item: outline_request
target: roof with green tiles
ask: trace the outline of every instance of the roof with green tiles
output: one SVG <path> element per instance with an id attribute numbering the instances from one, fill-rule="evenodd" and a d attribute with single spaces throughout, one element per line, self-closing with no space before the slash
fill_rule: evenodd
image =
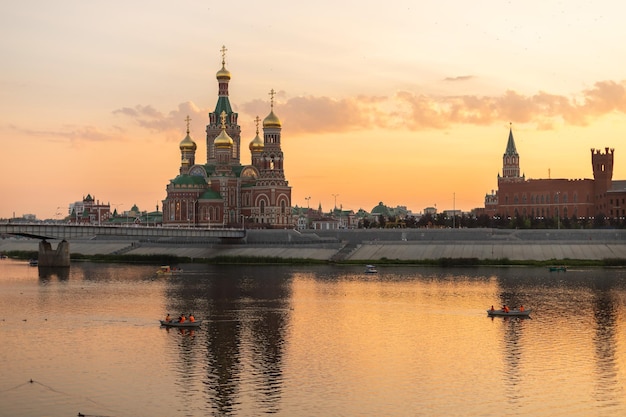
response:
<path id="1" fill-rule="evenodd" d="M 204 200 L 218 199 L 222 200 L 222 197 L 220 193 L 216 191 L 209 189 L 208 189 L 198 198 Z"/>
<path id="2" fill-rule="evenodd" d="M 176 178 L 171 180 L 171 184 L 179 186 L 198 186 L 207 185 L 206 181 L 203 176 L 178 175 Z"/>

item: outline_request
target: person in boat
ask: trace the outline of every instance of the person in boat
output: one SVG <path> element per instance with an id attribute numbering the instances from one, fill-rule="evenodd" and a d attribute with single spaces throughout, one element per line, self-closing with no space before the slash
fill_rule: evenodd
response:
<path id="1" fill-rule="evenodd" d="M 165 319 L 166 322 L 171 322 L 171 317 L 169 313 L 168 313 Z"/>
<path id="2" fill-rule="evenodd" d="M 523 311 L 525 310 L 523 305 L 520 305 L 519 311 L 520 310 L 521 312 L 525 312 Z"/>
<path id="3" fill-rule="evenodd" d="M 184 314 L 181 314 L 179 318 L 179 323 L 184 323 L 186 320 L 186 318 Z"/>
<path id="4" fill-rule="evenodd" d="M 494 307 L 492 304 L 490 311 L 493 311 L 491 312 L 495 311 Z"/>
<path id="5" fill-rule="evenodd" d="M 195 322 L 195 318 L 193 314 L 189 314 L 189 320 L 191 323 Z"/>
<path id="6" fill-rule="evenodd" d="M 508 306 L 507 305 L 503 305 L 503 309 L 502 307 L 503 312 L 508 313 L 510 312 L 508 311 L 510 311 Z"/>

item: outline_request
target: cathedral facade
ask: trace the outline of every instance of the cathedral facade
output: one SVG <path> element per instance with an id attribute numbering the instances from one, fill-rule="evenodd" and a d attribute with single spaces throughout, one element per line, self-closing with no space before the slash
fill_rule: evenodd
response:
<path id="1" fill-rule="evenodd" d="M 511 129 L 503 159 L 502 175 L 498 174 L 498 191 L 485 195 L 485 213 L 491 217 L 558 218 L 585 218 L 589 219 L 601 216 L 612 219 L 624 219 L 626 211 L 626 181 L 613 180 L 614 149 L 591 149 L 591 160 L 593 179 L 526 179 L 524 174 L 520 175 L 520 160 Z"/>
<path id="2" fill-rule="evenodd" d="M 256 118 L 256 136 L 249 142 L 250 164 L 242 165 L 241 129 L 238 123 L 238 113 L 233 111 L 229 99 L 229 83 L 232 75 L 225 67 L 225 48 L 222 48 L 222 66 L 216 75 L 218 86 L 218 96 L 215 110 L 209 114 L 206 129 L 206 164 L 197 163 L 195 159 L 197 146 L 189 134 L 189 118 L 187 118 L 187 135 L 179 144 L 181 162 L 178 176 L 170 181 L 166 188 L 167 196 L 163 203 L 163 225 L 168 226 L 201 227 L 238 227 L 285 228 L 293 227 L 291 204 L 291 189 L 284 175 L 284 157 L 281 147 L 281 122 L 274 112 L 274 90 L 271 91 L 270 112 L 262 122 L 262 139 L 259 135 L 259 117 Z"/>

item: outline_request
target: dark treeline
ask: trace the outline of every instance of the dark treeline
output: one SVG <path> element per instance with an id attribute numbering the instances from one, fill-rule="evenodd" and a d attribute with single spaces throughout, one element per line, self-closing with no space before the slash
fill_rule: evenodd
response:
<path id="1" fill-rule="evenodd" d="M 559 218 L 555 217 L 545 218 L 534 218 L 518 216 L 512 217 L 499 216 L 491 217 L 484 214 L 479 216 L 461 215 L 452 217 L 442 213 L 437 214 L 426 214 L 418 218 L 410 215 L 400 220 L 394 217 L 386 218 L 380 215 L 376 221 L 364 219 L 359 222 L 359 228 L 391 228 L 395 227 L 416 228 L 489 228 L 512 229 L 577 229 L 626 228 L 626 218 L 609 218 L 603 215 L 599 215 L 594 218 L 577 218 L 576 216 Z"/>

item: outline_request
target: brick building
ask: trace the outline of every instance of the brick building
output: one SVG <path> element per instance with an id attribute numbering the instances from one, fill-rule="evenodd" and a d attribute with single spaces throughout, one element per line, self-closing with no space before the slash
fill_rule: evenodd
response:
<path id="1" fill-rule="evenodd" d="M 591 160 L 593 179 L 526 179 L 524 175 L 520 175 L 520 160 L 511 129 L 503 159 L 502 175 L 498 174 L 498 190 L 485 196 L 485 213 L 491 217 L 556 218 L 582 218 L 592 219 L 600 215 L 610 219 L 624 219 L 626 211 L 626 180 L 613 180 L 614 149 L 591 149 Z"/>
<path id="2" fill-rule="evenodd" d="M 229 99 L 229 83 L 232 75 L 225 67 L 225 48 L 222 48 L 222 68 L 217 72 L 218 96 L 215 111 L 210 113 L 206 130 L 207 162 L 203 164 L 195 162 L 196 144 L 190 136 L 188 118 L 187 123 L 187 136 L 180 142 L 181 162 L 178 176 L 170 181 L 166 188 L 167 196 L 163 203 L 163 224 L 173 226 L 206 227 L 241 227 L 245 222 L 246 227 L 263 227 L 292 228 L 291 189 L 284 175 L 284 157 L 281 147 L 281 122 L 274 112 L 274 93 L 272 89 L 269 115 L 262 122 L 263 138 L 259 137 L 259 117 L 257 117 L 256 135 L 249 144 L 251 159 L 248 165 L 241 164 L 241 129 L 238 123 L 238 113 L 233 111 Z"/>

